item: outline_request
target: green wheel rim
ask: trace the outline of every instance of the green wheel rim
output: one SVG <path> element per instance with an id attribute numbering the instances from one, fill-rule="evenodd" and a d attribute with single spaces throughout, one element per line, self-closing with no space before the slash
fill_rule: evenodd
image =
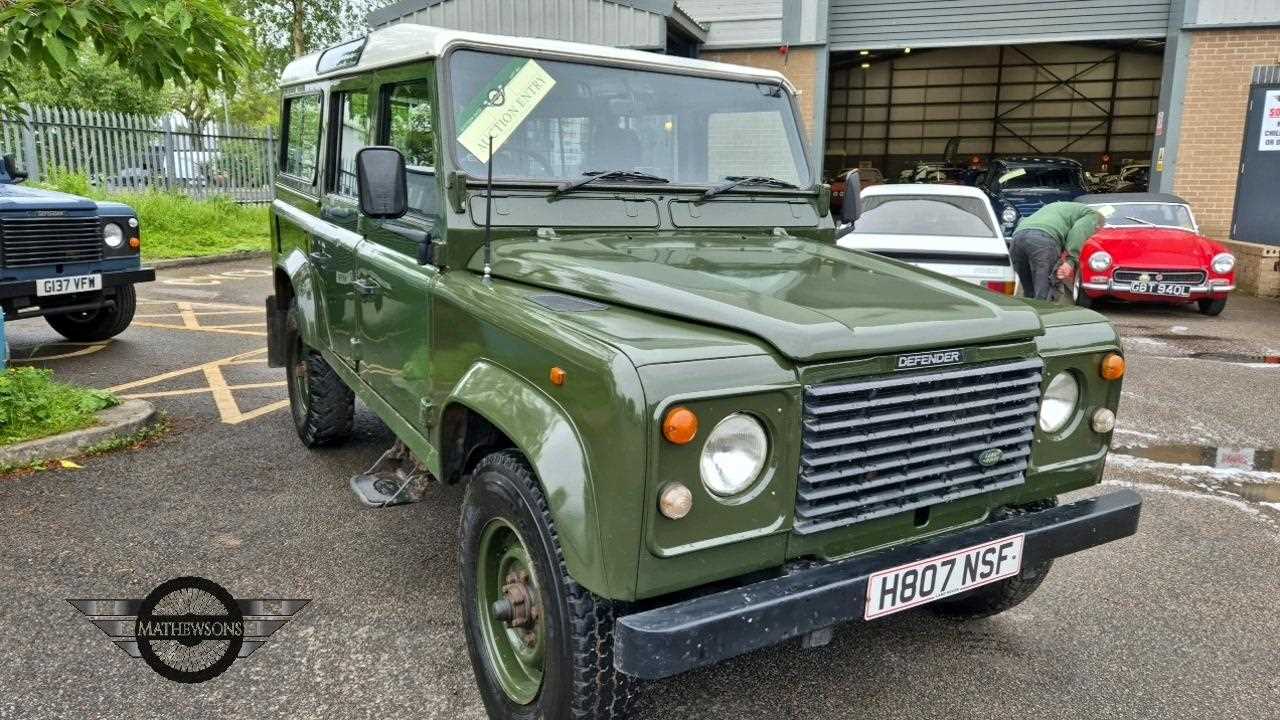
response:
<path id="1" fill-rule="evenodd" d="M 515 528 L 505 520 L 493 519 L 482 531 L 476 563 L 476 610 L 482 636 L 485 658 L 506 695 L 516 704 L 527 705 L 536 699 L 541 688 L 544 668 L 545 622 L 541 608 L 541 593 L 527 548 Z M 516 628 L 499 618 L 495 611 L 495 604 L 513 597 L 509 587 L 516 578 L 522 578 L 523 593 L 527 598 L 525 606 L 533 615 Z"/>

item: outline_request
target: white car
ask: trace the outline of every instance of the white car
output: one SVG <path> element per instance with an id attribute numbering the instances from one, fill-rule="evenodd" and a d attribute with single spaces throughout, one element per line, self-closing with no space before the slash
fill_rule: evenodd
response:
<path id="1" fill-rule="evenodd" d="M 841 247 L 872 252 L 980 285 L 996 292 L 1013 295 L 1018 291 L 1017 279 L 997 217 L 987 196 L 977 188 L 955 185 L 889 184 L 867 187 L 862 193 L 861 213 L 850 228 L 847 224 L 841 228 L 837 243 Z"/>

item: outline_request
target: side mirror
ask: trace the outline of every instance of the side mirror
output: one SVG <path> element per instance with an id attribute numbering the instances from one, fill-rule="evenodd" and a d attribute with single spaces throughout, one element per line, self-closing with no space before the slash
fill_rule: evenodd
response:
<path id="1" fill-rule="evenodd" d="M 369 146 L 358 151 L 355 158 L 360 212 L 367 217 L 378 219 L 393 219 L 401 217 L 408 211 L 406 166 L 403 155 L 396 148 L 385 146 Z"/>
<path id="2" fill-rule="evenodd" d="M 17 164 L 15 155 L 3 155 L 3 164 L 5 172 L 13 182 L 17 183 L 28 178 L 28 173 L 19 170 Z"/>
<path id="3" fill-rule="evenodd" d="M 843 223 L 852 224 L 860 217 L 862 210 L 861 188 L 859 171 L 855 169 L 849 171 L 845 177 L 845 196 L 841 206 L 840 219 Z"/>

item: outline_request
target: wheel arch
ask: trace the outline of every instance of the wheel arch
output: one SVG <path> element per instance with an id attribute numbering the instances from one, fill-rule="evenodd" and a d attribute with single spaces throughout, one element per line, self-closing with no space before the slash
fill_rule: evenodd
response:
<path id="1" fill-rule="evenodd" d="M 441 481 L 452 483 L 463 480 L 483 455 L 510 447 L 520 452 L 529 463 L 546 498 L 561 543 L 565 565 L 576 582 L 603 597 L 624 597 L 634 589 L 612 587 L 604 563 L 595 495 L 586 448 L 572 419 L 554 400 L 519 375 L 488 361 L 473 364 L 454 388 L 442 410 L 439 434 Z"/>
<path id="2" fill-rule="evenodd" d="M 327 343 L 321 342 L 319 314 L 322 310 L 319 296 L 311 266 L 303 253 L 296 249 L 279 258 L 273 270 L 273 279 L 277 308 L 286 312 L 291 302 L 296 301 L 298 312 L 298 324 L 304 341 L 313 348 L 327 347 Z"/>

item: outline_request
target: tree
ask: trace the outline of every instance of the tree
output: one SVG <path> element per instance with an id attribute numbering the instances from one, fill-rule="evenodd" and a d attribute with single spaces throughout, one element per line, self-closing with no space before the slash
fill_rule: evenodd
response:
<path id="1" fill-rule="evenodd" d="M 317 49 L 366 32 L 365 17 L 374 4 L 372 0 L 234 0 L 235 10 L 256 28 L 256 44 L 265 59 L 264 65 L 277 73 L 292 59 Z"/>
<path id="2" fill-rule="evenodd" d="M 106 63 L 91 47 L 85 47 L 76 53 L 75 64 L 56 77 L 44 68 L 38 66 L 11 78 L 16 89 L 16 99 L 31 104 L 124 113 L 159 115 L 172 109 L 166 96 L 144 87 L 137 77 L 115 65 Z"/>
<path id="3" fill-rule="evenodd" d="M 115 66 L 137 77 L 145 88 L 158 90 L 168 82 L 180 86 L 200 84 L 210 88 L 232 88 L 246 75 L 256 53 L 246 22 L 228 13 L 219 0 L 0 0 L 0 103 L 11 104 L 18 89 L 12 79 L 36 66 L 61 79 L 74 64 L 77 51 L 90 44 L 106 64 Z"/>

